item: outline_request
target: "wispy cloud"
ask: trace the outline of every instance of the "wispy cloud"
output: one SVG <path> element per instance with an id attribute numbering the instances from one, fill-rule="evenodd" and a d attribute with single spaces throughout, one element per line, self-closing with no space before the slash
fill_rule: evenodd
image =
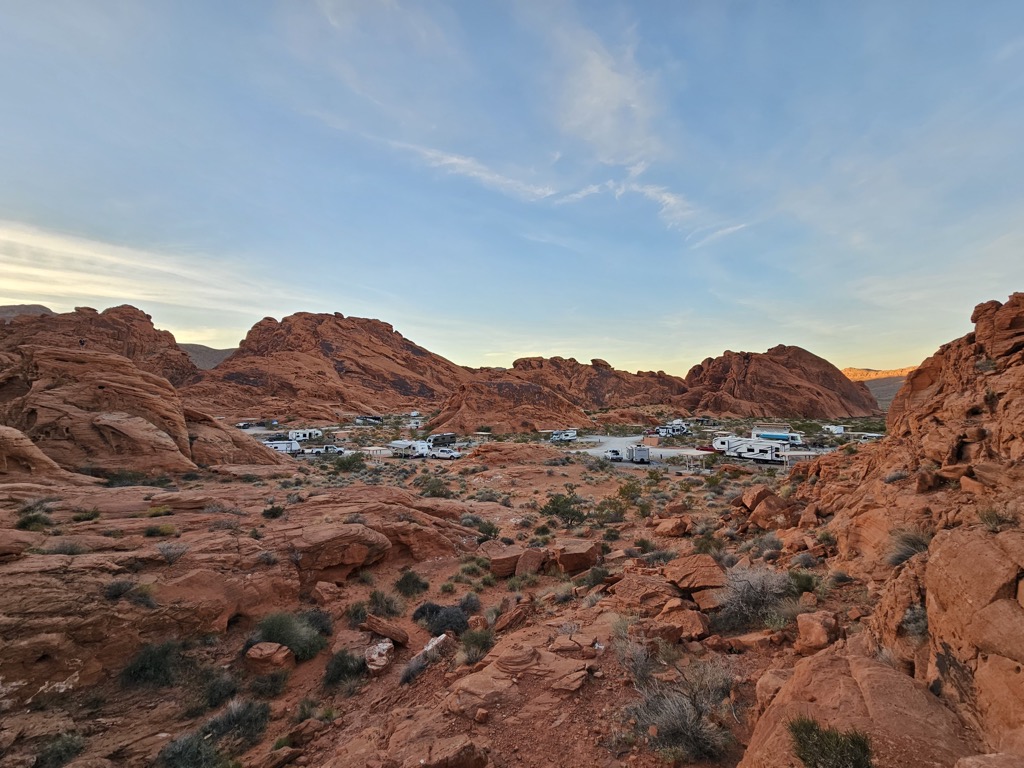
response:
<path id="1" fill-rule="evenodd" d="M 533 184 L 501 174 L 473 157 L 443 151 L 436 149 L 400 142 L 387 142 L 393 147 L 410 151 L 418 155 L 431 167 L 442 169 L 452 174 L 469 178 L 488 188 L 529 201 L 541 200 L 556 195 L 556 190 L 552 187 Z"/>
<path id="2" fill-rule="evenodd" d="M 745 229 L 750 225 L 747 223 L 737 225 L 722 227 L 713 231 L 705 235 L 692 245 L 690 249 L 696 249 L 715 241 Z M 691 233 L 692 234 L 686 238 L 688 242 L 695 233 Z M 707 231 L 708 227 L 703 230 Z"/>
<path id="3" fill-rule="evenodd" d="M 618 190 L 636 193 L 655 203 L 659 206 L 659 214 L 661 218 L 670 229 L 681 229 L 687 221 L 692 219 L 696 212 L 695 208 L 685 197 L 662 186 L 629 183 L 619 186 Z"/>
<path id="4" fill-rule="evenodd" d="M 577 202 L 593 195 L 598 194 L 613 187 L 613 183 L 609 181 L 599 184 L 591 184 L 577 191 L 561 197 L 554 201 L 557 204 L 564 204 Z"/>

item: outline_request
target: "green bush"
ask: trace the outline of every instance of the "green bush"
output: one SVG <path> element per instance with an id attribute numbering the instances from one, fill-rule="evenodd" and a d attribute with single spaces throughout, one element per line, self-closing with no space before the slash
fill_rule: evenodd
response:
<path id="1" fill-rule="evenodd" d="M 412 484 L 420 489 L 421 496 L 431 498 L 452 498 L 454 494 L 446 482 L 437 476 L 431 475 L 418 475 Z"/>
<path id="2" fill-rule="evenodd" d="M 427 619 L 427 627 L 432 636 L 438 636 L 449 631 L 458 636 L 465 632 L 468 628 L 468 618 L 465 612 L 458 606 L 448 606 L 441 608 L 432 616 Z"/>
<path id="3" fill-rule="evenodd" d="M 495 642 L 494 635 L 490 629 L 484 629 L 480 630 L 469 630 L 464 632 L 462 636 L 462 645 L 463 651 L 466 657 L 466 663 L 471 665 L 476 663 L 485 657 Z"/>
<path id="4" fill-rule="evenodd" d="M 72 520 L 75 522 L 83 522 L 95 520 L 100 516 L 99 510 L 95 508 L 88 510 L 83 510 L 76 512 L 72 515 Z"/>
<path id="5" fill-rule="evenodd" d="M 222 768 L 223 763 L 212 742 L 198 732 L 191 732 L 168 743 L 158 755 L 156 763 L 162 768 Z"/>
<path id="6" fill-rule="evenodd" d="M 779 604 L 790 593 L 791 583 L 787 574 L 764 568 L 737 568 L 729 570 L 723 597 L 723 603 L 714 621 L 716 628 L 725 630 L 744 629 L 756 626 L 761 626 L 774 615 Z"/>
<path id="7" fill-rule="evenodd" d="M 126 686 L 147 686 L 165 687 L 173 685 L 175 681 L 175 671 L 180 659 L 180 645 L 174 641 L 167 641 L 160 644 L 145 645 L 121 672 L 121 683 Z"/>
<path id="8" fill-rule="evenodd" d="M 249 688 L 250 692 L 259 697 L 264 698 L 275 698 L 284 692 L 289 675 L 289 670 L 279 670 L 265 675 L 255 677 L 251 682 Z"/>
<path id="9" fill-rule="evenodd" d="M 452 594 L 455 590 L 455 585 L 452 581 L 448 581 L 441 584 L 439 589 L 442 594 Z"/>
<path id="10" fill-rule="evenodd" d="M 351 653 L 347 650 L 341 650 L 333 655 L 326 666 L 323 682 L 325 686 L 335 686 L 341 683 L 357 680 L 366 674 L 367 667 L 364 659 Z"/>
<path id="11" fill-rule="evenodd" d="M 333 633 L 333 622 L 329 613 L 319 608 L 314 608 L 304 611 L 299 614 L 299 618 L 313 628 L 322 635 L 329 636 Z"/>
<path id="12" fill-rule="evenodd" d="M 820 586 L 821 580 L 817 575 L 805 570 L 794 569 L 789 571 L 788 576 L 790 581 L 792 593 L 798 596 L 806 592 L 813 592 Z"/>
<path id="13" fill-rule="evenodd" d="M 48 526 L 53 525 L 53 519 L 46 514 L 39 512 L 34 512 L 21 516 L 16 522 L 15 527 L 20 530 L 41 531 Z"/>
<path id="14" fill-rule="evenodd" d="M 361 452 L 352 452 L 335 458 L 333 463 L 334 469 L 340 472 L 356 472 L 366 470 L 365 455 Z"/>
<path id="15" fill-rule="evenodd" d="M 214 676 L 208 680 L 204 686 L 203 695 L 203 701 L 208 709 L 214 709 L 218 707 L 225 701 L 229 699 L 237 693 L 238 689 L 238 684 L 234 677 L 229 673 L 225 672 Z"/>
<path id="16" fill-rule="evenodd" d="M 397 579 L 394 585 L 395 590 L 405 597 L 410 598 L 428 590 L 430 586 L 428 582 L 412 570 L 407 570 Z"/>
<path id="17" fill-rule="evenodd" d="M 278 505 L 271 505 L 262 510 L 261 515 L 267 519 L 276 519 L 281 517 L 285 511 L 285 507 Z"/>
<path id="18" fill-rule="evenodd" d="M 794 753 L 806 768 L 872 768 L 870 738 L 864 733 L 855 729 L 845 732 L 829 728 L 822 728 L 816 720 L 806 717 L 798 717 L 788 723 L 788 728 L 793 744 Z"/>
<path id="19" fill-rule="evenodd" d="M 377 616 L 389 618 L 401 616 L 404 611 L 404 607 L 399 599 L 392 595 L 389 595 L 380 590 L 373 590 L 370 595 L 368 605 L 369 612 Z"/>
<path id="20" fill-rule="evenodd" d="M 44 554 L 69 555 L 77 555 L 86 553 L 90 550 L 82 544 L 73 540 L 61 539 L 43 551 Z"/>
<path id="21" fill-rule="evenodd" d="M 287 647 L 291 650 L 297 661 L 306 661 L 316 656 L 326 646 L 326 640 L 315 627 L 299 616 L 287 613 L 275 613 L 267 616 L 260 623 L 255 634 L 251 639 L 256 642 L 267 642 L 278 643 Z"/>
<path id="22" fill-rule="evenodd" d="M 539 510 L 544 515 L 557 517 L 565 527 L 572 527 L 582 524 L 586 518 L 586 512 L 582 509 L 583 499 L 574 493 L 556 493 L 549 496 L 547 503 Z"/>
<path id="23" fill-rule="evenodd" d="M 147 526 L 144 530 L 144 536 L 149 537 L 163 537 L 176 535 L 177 531 L 173 525 L 167 524 L 156 526 Z"/>
<path id="24" fill-rule="evenodd" d="M 358 601 L 348 605 L 343 612 L 350 627 L 355 628 L 364 622 L 369 612 L 365 601 Z"/>
<path id="25" fill-rule="evenodd" d="M 76 733 L 63 733 L 47 741 L 37 754 L 34 764 L 34 768 L 60 768 L 83 751 L 85 744 L 83 737 Z"/>
<path id="26" fill-rule="evenodd" d="M 270 718 L 270 707 L 268 703 L 234 699 L 221 714 L 211 719 L 202 727 L 201 732 L 216 740 L 226 737 L 237 740 L 247 746 L 257 743 L 265 730 Z"/>

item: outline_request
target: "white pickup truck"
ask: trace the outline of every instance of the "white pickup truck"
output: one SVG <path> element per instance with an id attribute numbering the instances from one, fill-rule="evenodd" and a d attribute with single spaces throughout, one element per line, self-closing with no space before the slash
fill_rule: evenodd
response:
<path id="1" fill-rule="evenodd" d="M 318 446 L 307 448 L 302 450 L 302 454 L 309 455 L 334 454 L 343 454 L 345 449 L 332 445 L 324 445 L 322 446 Z"/>
<path id="2" fill-rule="evenodd" d="M 430 451 L 429 456 L 433 459 L 446 459 L 453 460 L 461 458 L 462 454 L 458 451 L 454 449 L 445 447 L 439 447 Z"/>
<path id="3" fill-rule="evenodd" d="M 615 449 L 609 449 L 603 452 L 603 457 L 607 460 L 613 462 L 623 462 L 623 455 L 619 450 Z"/>

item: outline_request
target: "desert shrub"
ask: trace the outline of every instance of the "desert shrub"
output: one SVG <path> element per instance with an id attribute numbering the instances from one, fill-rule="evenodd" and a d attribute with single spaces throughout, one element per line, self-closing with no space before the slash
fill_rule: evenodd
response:
<path id="1" fill-rule="evenodd" d="M 641 483 L 637 478 L 632 478 L 625 481 L 617 490 L 617 496 L 627 503 L 633 503 L 640 498 L 643 492 L 643 488 Z"/>
<path id="2" fill-rule="evenodd" d="M 677 557 L 678 553 L 671 550 L 666 550 L 656 549 L 641 556 L 640 560 L 646 564 L 651 566 L 663 564 L 669 562 Z"/>
<path id="3" fill-rule="evenodd" d="M 289 675 L 289 670 L 280 670 L 264 675 L 255 677 L 251 682 L 249 688 L 250 692 L 259 697 L 264 698 L 274 698 L 280 695 L 284 691 Z"/>
<path id="4" fill-rule="evenodd" d="M 412 658 L 402 671 L 400 678 L 400 685 L 406 685 L 410 684 L 438 658 L 438 654 L 434 652 L 428 654 L 422 653 Z"/>
<path id="5" fill-rule="evenodd" d="M 595 521 L 600 525 L 622 522 L 625 518 L 626 513 L 628 509 L 628 505 L 625 500 L 619 497 L 610 497 L 601 500 L 597 505 L 592 516 Z"/>
<path id="6" fill-rule="evenodd" d="M 728 572 L 726 587 L 724 587 L 723 604 L 715 619 L 716 626 L 721 629 L 741 629 L 762 625 L 772 616 L 781 600 L 790 592 L 791 583 L 787 574 L 764 568 L 734 568 Z"/>
<path id="7" fill-rule="evenodd" d="M 468 629 L 468 618 L 465 612 L 458 606 L 445 606 L 426 619 L 427 628 L 433 637 L 449 632 L 459 636 Z"/>
<path id="8" fill-rule="evenodd" d="M 165 687 L 173 685 L 175 681 L 175 673 L 180 657 L 180 645 L 173 640 L 158 644 L 145 645 L 122 671 L 120 678 L 123 686 L 148 686 Z"/>
<path id="9" fill-rule="evenodd" d="M 304 661 L 312 658 L 318 654 L 326 644 L 326 639 L 313 626 L 300 616 L 288 613 L 274 613 L 265 617 L 259 624 L 256 632 L 251 639 L 257 642 L 272 642 L 286 646 L 291 650 L 297 661 Z"/>
<path id="10" fill-rule="evenodd" d="M 633 543 L 635 547 L 642 553 L 646 554 L 655 550 L 656 546 L 653 541 L 645 538 L 637 538 Z"/>
<path id="11" fill-rule="evenodd" d="M 68 555 L 72 556 L 86 553 L 90 550 L 79 542 L 67 539 L 62 539 L 43 550 L 43 554 Z"/>
<path id="12" fill-rule="evenodd" d="M 355 628 L 364 622 L 369 612 L 365 601 L 359 601 L 350 604 L 345 608 L 343 613 L 351 628 Z"/>
<path id="13" fill-rule="evenodd" d="M 889 551 L 886 557 L 886 562 L 893 567 L 899 566 L 920 552 L 927 551 L 930 542 L 931 536 L 921 531 L 913 530 L 899 530 L 892 533 L 890 540 Z"/>
<path id="14" fill-rule="evenodd" d="M 599 566 L 595 566 L 582 574 L 581 585 L 589 587 L 593 587 L 603 583 L 609 574 L 608 569 Z"/>
<path id="15" fill-rule="evenodd" d="M 143 473 L 134 471 L 122 470 L 115 470 L 105 473 L 107 487 L 148 486 L 164 487 L 170 485 L 170 478 L 163 476 L 152 478 Z"/>
<path id="16" fill-rule="evenodd" d="M 790 561 L 791 566 L 805 569 L 815 567 L 818 563 L 817 558 L 812 554 L 808 552 L 801 552 L 793 557 Z"/>
<path id="17" fill-rule="evenodd" d="M 725 544 L 722 540 L 717 538 L 711 532 L 707 532 L 693 540 L 693 553 L 700 554 L 716 555 L 724 549 Z"/>
<path id="18" fill-rule="evenodd" d="M 159 525 L 147 526 L 144 530 L 144 536 L 149 537 L 160 537 L 173 536 L 177 534 L 176 528 L 170 524 Z"/>
<path id="19" fill-rule="evenodd" d="M 626 672 L 637 689 L 642 689 L 651 683 L 656 664 L 648 648 L 644 645 L 631 640 L 624 636 L 616 639 L 614 646 L 615 653 L 620 665 Z"/>
<path id="20" fill-rule="evenodd" d="M 769 553 L 781 551 L 783 546 L 781 541 L 775 533 L 765 533 L 748 542 L 746 546 L 755 556 L 763 556 Z M 742 552 L 744 547 L 740 547 Z"/>
<path id="21" fill-rule="evenodd" d="M 460 599 L 458 606 L 462 611 L 468 615 L 478 613 L 481 609 L 481 603 L 479 597 L 474 593 L 468 593 Z"/>
<path id="22" fill-rule="evenodd" d="M 542 514 L 557 517 L 566 528 L 582 524 L 586 518 L 586 513 L 583 509 L 583 499 L 573 492 L 567 493 L 557 493 L 550 495 L 547 502 L 540 510 Z"/>
<path id="23" fill-rule="evenodd" d="M 845 732 L 829 728 L 822 728 L 816 720 L 806 717 L 798 717 L 788 723 L 788 728 L 793 744 L 794 753 L 806 768 L 872 768 L 870 738 L 864 733 L 855 729 Z"/>
<path id="24" fill-rule="evenodd" d="M 209 720 L 201 729 L 202 733 L 216 739 L 227 737 L 237 740 L 245 745 L 252 745 L 259 741 L 269 721 L 271 707 L 265 702 L 257 702 L 246 700 L 234 699 L 221 714 Z"/>
<path id="25" fill-rule="evenodd" d="M 897 470 L 888 474 L 884 477 L 883 482 L 890 484 L 907 478 L 910 475 L 904 470 Z"/>
<path id="26" fill-rule="evenodd" d="M 262 510 L 261 514 L 264 518 L 271 519 L 276 519 L 281 517 L 285 513 L 285 508 L 280 505 L 271 505 Z"/>
<path id="27" fill-rule="evenodd" d="M 413 485 L 420 489 L 421 496 L 429 498 L 452 498 L 455 494 L 444 480 L 438 476 L 421 474 L 413 480 Z"/>
<path id="28" fill-rule="evenodd" d="M 395 590 L 404 597 L 410 598 L 428 590 L 430 586 L 428 581 L 419 576 L 415 571 L 407 570 L 397 579 L 394 585 Z"/>
<path id="29" fill-rule="evenodd" d="M 115 601 L 128 595 L 137 587 L 136 583 L 130 580 L 116 580 L 108 584 L 104 589 L 104 597 L 109 600 Z"/>
<path id="30" fill-rule="evenodd" d="M 641 701 L 628 708 L 627 712 L 636 722 L 637 731 L 652 734 L 650 745 L 675 763 L 716 760 L 723 756 L 729 742 L 729 732 L 720 723 L 722 702 L 729 694 L 731 679 L 726 675 L 707 671 L 712 665 L 701 664 L 694 667 L 676 688 L 651 687 Z"/>
<path id="31" fill-rule="evenodd" d="M 491 630 L 487 629 L 480 630 L 469 630 L 463 633 L 462 638 L 462 646 L 463 652 L 466 658 L 466 663 L 470 665 L 474 664 L 483 659 L 494 644 L 494 636 Z"/>
<path id="32" fill-rule="evenodd" d="M 806 592 L 814 592 L 820 584 L 820 578 L 816 575 L 805 570 L 793 569 L 788 572 L 789 579 L 792 593 L 798 596 Z"/>
<path id="33" fill-rule="evenodd" d="M 1015 515 L 1002 513 L 990 507 L 978 512 L 979 520 L 985 528 L 987 530 L 992 533 L 997 533 L 1004 528 L 1016 526 L 1019 523 Z"/>
<path id="34" fill-rule="evenodd" d="M 89 510 L 82 510 L 74 512 L 71 519 L 75 522 L 83 522 L 95 520 L 100 516 L 100 511 L 95 507 Z"/>
<path id="35" fill-rule="evenodd" d="M 322 635 L 329 636 L 333 633 L 333 622 L 329 613 L 321 608 L 313 608 L 299 613 L 299 618 L 313 628 Z"/>
<path id="36" fill-rule="evenodd" d="M 191 732 L 170 742 L 162 749 L 157 758 L 157 765 L 163 768 L 220 768 L 223 763 L 212 742 L 204 737 L 201 732 Z"/>
<path id="37" fill-rule="evenodd" d="M 830 531 L 826 529 L 822 529 L 817 532 L 816 539 L 818 543 L 827 546 L 832 546 L 836 544 L 837 540 L 835 535 Z"/>
<path id="38" fill-rule="evenodd" d="M 334 469 L 340 472 L 356 472 L 366 470 L 365 455 L 361 452 L 352 452 L 338 457 L 334 459 L 333 464 Z"/>
<path id="39" fill-rule="evenodd" d="M 62 733 L 46 742 L 37 754 L 34 764 L 34 768 L 60 768 L 83 751 L 85 744 L 83 737 L 76 733 Z"/>
<path id="40" fill-rule="evenodd" d="M 452 594 L 455 590 L 455 585 L 452 581 L 448 581 L 441 584 L 439 589 L 442 594 Z"/>
<path id="41" fill-rule="evenodd" d="M 474 562 L 472 563 L 466 563 L 460 567 L 460 573 L 474 577 L 481 575 L 482 571 L 479 565 Z"/>
<path id="42" fill-rule="evenodd" d="M 907 608 L 900 622 L 900 629 L 907 635 L 919 638 L 927 637 L 928 631 L 928 619 L 926 607 L 917 603 Z"/>
<path id="43" fill-rule="evenodd" d="M 829 576 L 828 581 L 831 586 L 836 586 L 851 583 L 854 579 L 844 571 L 838 570 L 832 572 Z"/>
<path id="44" fill-rule="evenodd" d="M 52 502 L 59 500 L 53 497 L 39 498 L 27 501 L 20 506 L 17 512 L 18 516 L 26 516 L 32 514 L 48 514 L 52 511 Z"/>
<path id="45" fill-rule="evenodd" d="M 497 578 L 491 573 L 486 573 L 480 580 L 480 587 L 491 587 L 496 586 L 497 582 Z"/>
<path id="46" fill-rule="evenodd" d="M 339 684 L 357 680 L 365 674 L 367 669 L 365 660 L 353 654 L 347 650 L 341 650 L 333 655 L 326 666 L 323 680 L 324 686 L 335 686 Z"/>
<path id="47" fill-rule="evenodd" d="M 380 590 L 373 590 L 369 596 L 368 607 L 369 612 L 375 615 L 388 618 L 401 616 L 404 611 L 404 607 L 399 599 L 393 595 L 389 595 Z"/>
<path id="48" fill-rule="evenodd" d="M 162 542 L 157 545 L 156 549 L 164 558 L 168 564 L 174 564 L 187 552 L 189 548 L 187 544 L 174 542 Z"/>
<path id="49" fill-rule="evenodd" d="M 260 552 L 257 557 L 257 561 L 265 565 L 273 565 L 278 563 L 278 558 L 276 554 L 268 549 Z"/>
<path id="50" fill-rule="evenodd" d="M 296 722 L 302 722 L 316 717 L 318 707 L 318 703 L 314 699 L 305 698 L 300 701 L 295 718 Z"/>
<path id="51" fill-rule="evenodd" d="M 236 679 L 228 673 L 222 673 L 212 677 L 205 683 L 203 691 L 203 699 L 207 708 L 212 709 L 217 707 L 237 693 L 238 689 L 238 684 Z"/>
<path id="52" fill-rule="evenodd" d="M 41 512 L 31 512 L 21 516 L 16 522 L 15 527 L 20 530 L 41 531 L 48 526 L 53 525 L 53 519 L 46 514 Z"/>
<path id="53" fill-rule="evenodd" d="M 620 532 L 614 528 L 609 528 L 604 531 L 602 538 L 606 541 L 610 542 L 619 540 L 621 536 Z"/>

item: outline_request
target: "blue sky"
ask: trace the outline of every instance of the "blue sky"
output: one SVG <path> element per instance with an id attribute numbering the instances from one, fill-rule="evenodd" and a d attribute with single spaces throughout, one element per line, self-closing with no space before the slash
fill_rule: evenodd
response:
<path id="1" fill-rule="evenodd" d="M 525 355 L 602 357 L 617 367 L 685 373 L 692 364 L 727 349 L 760 352 L 778 343 L 798 345 L 841 365 L 883 368 L 915 364 L 968 329 L 973 305 L 1024 288 L 1024 5 L 1018 2 L 640 2 L 319 0 L 287 1 L 0 0 L 0 304 L 38 302 L 57 310 L 134 303 L 181 340 L 232 347 L 257 319 L 305 310 L 380 318 L 416 342 L 461 364 L 505 366 Z"/>

